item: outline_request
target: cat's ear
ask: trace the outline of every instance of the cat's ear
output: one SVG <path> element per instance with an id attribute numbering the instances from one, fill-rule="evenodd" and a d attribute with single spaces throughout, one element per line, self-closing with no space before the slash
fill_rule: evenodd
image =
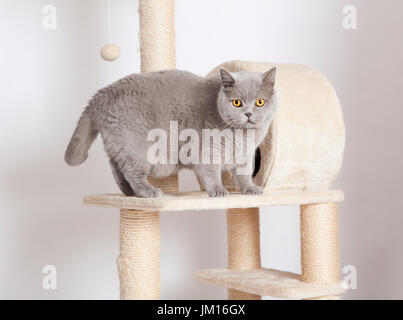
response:
<path id="1" fill-rule="evenodd" d="M 276 75 L 277 71 L 276 67 L 273 68 L 263 74 L 263 78 L 262 82 L 264 87 L 269 88 L 273 88 L 275 84 Z"/>
<path id="2" fill-rule="evenodd" d="M 233 87 L 235 82 L 235 80 L 231 74 L 226 70 L 222 68 L 221 67 L 220 72 L 221 76 L 222 84 L 224 88 L 231 87 Z"/>

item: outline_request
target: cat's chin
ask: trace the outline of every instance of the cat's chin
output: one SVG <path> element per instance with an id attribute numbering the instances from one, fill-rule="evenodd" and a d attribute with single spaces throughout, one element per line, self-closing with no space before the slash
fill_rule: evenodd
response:
<path id="1" fill-rule="evenodd" d="M 257 125 L 254 123 L 246 122 L 246 123 L 242 125 L 243 129 L 256 129 Z"/>
<path id="2" fill-rule="evenodd" d="M 227 126 L 228 128 L 239 129 L 253 129 L 257 128 L 257 124 L 248 121 L 248 122 L 232 124 Z"/>

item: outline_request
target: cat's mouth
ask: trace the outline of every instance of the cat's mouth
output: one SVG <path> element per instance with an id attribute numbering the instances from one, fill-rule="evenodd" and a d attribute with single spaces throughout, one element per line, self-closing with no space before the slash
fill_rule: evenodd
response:
<path id="1" fill-rule="evenodd" d="M 249 119 L 248 118 L 247 123 L 251 123 L 251 124 L 255 125 L 256 123 L 252 121 Z"/>

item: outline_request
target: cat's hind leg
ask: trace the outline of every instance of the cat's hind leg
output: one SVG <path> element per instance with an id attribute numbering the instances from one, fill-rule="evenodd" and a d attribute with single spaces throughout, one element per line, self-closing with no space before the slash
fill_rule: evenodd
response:
<path id="1" fill-rule="evenodd" d="M 160 197 L 164 194 L 163 193 L 160 189 L 156 188 L 149 183 L 147 179 L 147 175 L 143 172 L 131 172 L 129 177 L 130 185 L 132 188 L 135 196 L 146 198 L 156 198 Z"/>
<path id="2" fill-rule="evenodd" d="M 156 188 L 149 183 L 146 176 L 150 173 L 151 165 L 147 159 L 145 151 L 147 147 L 133 141 L 137 141 L 134 136 L 129 136 L 120 132 L 111 131 L 113 132 L 106 132 L 103 136 L 105 148 L 109 156 L 112 169 L 116 181 L 123 193 L 129 196 L 134 196 L 146 198 L 154 198 L 162 196 L 162 191 Z M 116 125 L 114 128 L 116 131 Z"/>
<path id="3" fill-rule="evenodd" d="M 144 165 L 133 159 L 126 159 L 124 164 L 120 167 L 123 175 L 133 192 L 134 196 L 146 198 L 155 198 L 160 197 L 164 194 L 160 189 L 156 188 L 149 183 L 147 179 L 147 174 L 148 176 L 150 170 L 150 166 Z"/>
<path id="4" fill-rule="evenodd" d="M 110 164 L 115 181 L 122 192 L 127 196 L 134 196 L 134 192 L 127 180 L 125 178 L 123 174 L 118 167 L 116 163 L 112 160 L 110 160 Z"/>

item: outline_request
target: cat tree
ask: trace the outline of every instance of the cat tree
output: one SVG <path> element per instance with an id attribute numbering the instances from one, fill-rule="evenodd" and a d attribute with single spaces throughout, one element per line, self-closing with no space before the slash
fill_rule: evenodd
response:
<path id="1" fill-rule="evenodd" d="M 228 268 L 201 270 L 196 273 L 195 279 L 228 288 L 228 299 L 260 299 L 262 295 L 293 299 L 337 299 L 344 291 L 339 278 L 338 241 L 338 224 L 337 203 L 343 200 L 343 191 L 328 189 L 341 167 L 345 136 L 343 118 L 340 105 L 333 88 L 322 74 L 306 66 L 291 64 L 277 64 L 233 61 L 222 64 L 209 74 L 215 74 L 221 66 L 230 71 L 246 70 L 263 72 L 276 65 L 278 69 L 276 84 L 280 105 L 278 115 L 258 152 L 254 182 L 264 188 L 263 195 L 243 195 L 237 192 L 231 175 L 223 175 L 224 185 L 232 192 L 228 197 L 210 198 L 203 192 L 178 193 L 178 180 L 176 175 L 165 179 L 149 179 L 152 184 L 162 189 L 167 194 L 161 198 L 139 198 L 120 195 L 105 195 L 85 196 L 84 203 L 91 205 L 120 208 L 120 254 L 118 260 L 121 299 L 160 299 L 160 236 L 159 213 L 165 211 L 227 209 Z M 262 268 L 260 255 L 259 207 L 276 205 L 300 205 L 301 255 L 302 275 Z M 175 68 L 174 11 L 174 0 L 139 0 L 140 30 L 141 72 Z"/>

